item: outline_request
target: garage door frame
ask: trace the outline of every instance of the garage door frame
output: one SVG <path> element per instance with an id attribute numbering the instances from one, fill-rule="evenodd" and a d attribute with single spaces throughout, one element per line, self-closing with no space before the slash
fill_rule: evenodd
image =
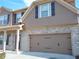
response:
<path id="1" fill-rule="evenodd" d="M 31 34 L 29 35 L 30 39 L 30 52 L 31 50 L 31 41 L 32 37 L 30 36 L 38 36 L 41 35 L 39 36 L 44 35 L 57 35 L 61 34 L 59 35 L 64 34 L 70 34 L 71 37 L 71 33 L 49 33 L 47 34 Z M 71 51 L 72 49 L 72 43 L 71 45 Z"/>

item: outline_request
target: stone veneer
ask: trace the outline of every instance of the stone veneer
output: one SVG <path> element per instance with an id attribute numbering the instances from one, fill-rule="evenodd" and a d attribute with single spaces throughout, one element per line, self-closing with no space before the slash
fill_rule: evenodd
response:
<path id="1" fill-rule="evenodd" d="M 54 33 L 71 33 L 71 37 L 72 47 L 72 54 L 75 56 L 79 55 L 79 25 L 71 25 L 67 26 L 56 27 L 48 28 L 50 27 L 43 29 L 35 29 L 29 32 L 29 34 L 46 34 L 51 33 L 49 34 Z"/>
<path id="2" fill-rule="evenodd" d="M 79 56 L 79 28 L 72 28 L 71 34 L 72 44 L 72 48 L 73 52 L 72 50 L 74 56 Z"/>

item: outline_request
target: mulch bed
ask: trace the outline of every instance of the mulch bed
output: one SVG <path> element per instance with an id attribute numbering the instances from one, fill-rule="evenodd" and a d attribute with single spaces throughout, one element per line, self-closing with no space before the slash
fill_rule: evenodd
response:
<path id="1" fill-rule="evenodd" d="M 0 59 L 5 59 L 5 53 L 0 53 Z"/>

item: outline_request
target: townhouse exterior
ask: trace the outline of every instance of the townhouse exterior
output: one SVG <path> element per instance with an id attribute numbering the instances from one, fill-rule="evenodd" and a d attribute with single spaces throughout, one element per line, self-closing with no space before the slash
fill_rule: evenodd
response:
<path id="1" fill-rule="evenodd" d="M 27 8 L 20 9 L 18 10 L 14 10 L 14 11 L 5 7 L 0 7 L 0 50 L 3 50 L 5 53 L 5 50 L 9 50 L 13 51 L 17 50 L 17 52 L 19 48 L 17 47 L 20 43 L 17 44 L 18 41 L 15 39 L 20 39 L 20 37 L 17 37 L 21 35 L 19 33 L 21 32 L 18 32 L 22 30 L 22 27 L 23 25 L 19 23 L 18 22 L 21 17 L 27 9 Z M 19 47 L 20 47 L 20 46 L 19 45 Z"/>
<path id="2" fill-rule="evenodd" d="M 40 52 L 49 52 L 53 53 L 70 54 L 76 56 L 78 56 L 79 54 L 79 23 L 78 25 L 79 21 L 79 12 L 77 8 L 76 8 L 74 4 L 74 0 L 37 0 L 35 1 L 34 1 L 30 7 L 20 10 L 13 11 L 9 10 L 8 12 L 8 10 L 4 8 L 0 8 L 1 11 L 0 16 L 5 15 L 7 11 L 8 14 L 6 15 L 10 14 L 10 20 L 8 20 L 8 24 L 0 27 L 1 35 L 2 36 L 0 36 L 3 41 L 3 46 L 2 44 L 1 42 L 0 49 L 3 49 L 4 53 L 7 50 L 12 50 L 14 51 L 15 49 L 18 54 L 19 50 L 21 51 L 25 51 Z M 21 15 L 16 15 L 17 13 L 21 13 Z M 5 22 L 6 22 L 5 20 L 2 24 Z M 22 18 L 21 16 L 22 14 Z M 16 19 L 17 18 L 19 19 Z"/>

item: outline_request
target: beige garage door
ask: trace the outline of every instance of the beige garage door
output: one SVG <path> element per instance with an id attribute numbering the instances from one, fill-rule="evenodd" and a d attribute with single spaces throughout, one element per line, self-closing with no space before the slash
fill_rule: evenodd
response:
<path id="1" fill-rule="evenodd" d="M 71 35 L 69 34 L 46 34 L 42 35 L 43 34 L 39 35 L 31 35 L 30 38 L 31 36 L 30 45 L 30 49 L 31 51 L 40 52 L 47 52 L 60 53 L 67 54 L 71 54 L 72 51 L 71 46 Z"/>

